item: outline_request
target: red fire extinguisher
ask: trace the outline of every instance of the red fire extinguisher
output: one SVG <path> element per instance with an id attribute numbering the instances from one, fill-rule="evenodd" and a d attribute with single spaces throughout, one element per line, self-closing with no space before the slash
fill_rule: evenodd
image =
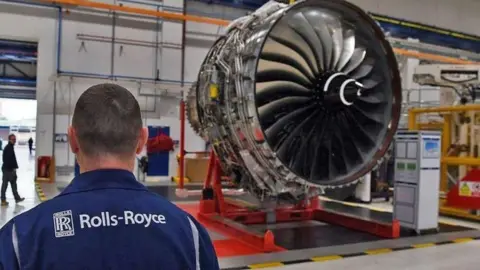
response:
<path id="1" fill-rule="evenodd" d="M 41 156 L 43 157 L 39 157 L 38 162 L 38 173 L 39 177 L 49 178 L 49 169 L 50 157 L 46 156 Z"/>
<path id="2" fill-rule="evenodd" d="M 44 177 L 47 175 L 45 175 L 47 171 L 47 163 L 46 165 L 44 160 L 42 160 L 42 163 L 40 165 L 40 177 Z"/>

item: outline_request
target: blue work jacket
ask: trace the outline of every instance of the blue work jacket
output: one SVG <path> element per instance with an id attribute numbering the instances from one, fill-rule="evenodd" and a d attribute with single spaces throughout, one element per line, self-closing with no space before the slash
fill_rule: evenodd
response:
<path id="1" fill-rule="evenodd" d="M 192 217 L 169 201 L 147 190 L 145 186 L 138 182 L 132 173 L 127 171 L 109 169 L 87 172 L 75 177 L 71 184 L 58 196 L 37 206 L 30 210 L 15 217 L 0 230 L 0 270 L 74 270 L 78 269 L 107 270 L 148 270 L 152 269 L 181 270 L 214 270 L 219 269 L 217 258 L 211 241 L 205 229 Z"/>

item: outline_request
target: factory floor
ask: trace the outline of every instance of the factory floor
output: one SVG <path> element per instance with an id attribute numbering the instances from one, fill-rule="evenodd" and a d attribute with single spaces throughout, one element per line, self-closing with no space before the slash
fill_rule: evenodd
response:
<path id="1" fill-rule="evenodd" d="M 245 248 L 231 253 L 230 247 L 235 240 L 207 228 L 216 247 L 222 269 L 254 269 L 258 268 L 303 270 L 314 269 L 326 269 L 330 270 L 350 268 L 355 265 L 355 269 L 373 269 L 379 267 L 392 270 L 401 269 L 450 269 L 454 268 L 463 270 L 478 269 L 477 254 L 475 248 L 480 248 L 480 241 L 474 240 L 480 238 L 480 231 L 468 231 L 452 232 L 442 235 L 427 236 L 423 239 L 412 237 L 393 240 L 385 240 L 369 241 L 360 243 L 321 247 L 314 249 L 305 249 L 281 251 L 277 253 L 263 254 Z M 35 206 L 40 202 L 33 180 L 34 176 L 34 159 L 30 157 L 26 148 L 16 147 L 20 168 L 18 172 L 19 177 L 18 182 L 20 194 L 27 199 L 23 202 L 15 205 L 9 188 L 7 192 L 8 199 L 11 203 L 9 207 L 0 207 L 0 227 L 14 216 Z M 480 229 L 480 223 L 476 223 L 441 217 L 440 222 L 444 224 Z M 47 199 L 57 194 L 62 189 L 54 185 L 42 184 L 41 187 Z M 386 212 L 391 211 L 391 203 L 379 202 L 364 206 L 373 210 Z M 151 190 L 167 197 L 171 197 L 174 189 L 167 189 Z M 178 201 L 179 205 L 189 208 L 193 208 L 194 202 Z M 378 248 L 385 244 L 398 245 L 399 248 Z M 312 224 L 303 224 L 302 230 L 312 228 Z M 280 224 L 278 229 L 284 229 L 290 225 Z M 303 263 L 295 263 L 296 256 L 300 259 Z M 326 225 L 316 224 L 316 229 Z M 282 261 L 290 262 L 283 265 Z M 337 257 L 329 254 L 339 254 Z M 312 258 L 307 261 L 303 258 Z M 241 247 L 237 243 L 235 247 Z M 430 242 L 438 244 L 427 244 Z"/>
<path id="2" fill-rule="evenodd" d="M 303 270 L 325 269 L 332 270 L 343 270 L 355 266 L 355 270 L 369 270 L 384 267 L 384 269 L 395 270 L 415 269 L 416 270 L 433 270 L 452 269 L 471 270 L 478 269 L 478 263 L 475 258 L 477 253 L 476 248 L 480 248 L 480 240 L 448 245 L 438 245 L 421 247 L 407 250 L 393 252 L 388 250 L 356 257 L 348 258 L 335 258 L 333 257 L 326 261 L 287 265 L 279 267 L 271 267 L 267 269 Z M 453 224 L 473 228 L 480 230 L 480 223 L 472 222 L 445 217 L 440 217 L 440 222 L 447 224 Z M 392 204 L 385 202 L 374 202 L 371 204 L 362 206 L 379 211 L 392 211 Z M 451 254 L 455 254 L 453 259 Z M 353 202 L 352 205 L 358 205 Z"/>
<path id="3" fill-rule="evenodd" d="M 453 269 L 464 270 L 475 270 L 479 269 L 477 248 L 480 248 L 480 241 L 470 241 L 472 242 L 451 245 L 435 246 L 427 248 L 416 249 L 364 256 L 345 259 L 314 263 L 307 263 L 268 268 L 271 269 L 300 270 L 316 270 L 320 269 L 331 270 L 339 270 L 350 269 L 361 270 L 383 269 L 394 270 L 449 270 Z"/>

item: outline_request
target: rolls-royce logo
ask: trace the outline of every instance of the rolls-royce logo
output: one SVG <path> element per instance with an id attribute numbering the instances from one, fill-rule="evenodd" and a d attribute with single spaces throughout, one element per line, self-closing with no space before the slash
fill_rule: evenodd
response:
<path id="1" fill-rule="evenodd" d="M 55 233 L 55 237 L 59 238 L 61 237 L 74 236 L 75 234 L 72 212 L 71 210 L 68 210 L 59 212 L 53 214 L 54 227 Z"/>

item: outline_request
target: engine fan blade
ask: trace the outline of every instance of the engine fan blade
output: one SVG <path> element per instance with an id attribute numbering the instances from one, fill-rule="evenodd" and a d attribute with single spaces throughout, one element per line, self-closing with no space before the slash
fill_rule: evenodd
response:
<path id="1" fill-rule="evenodd" d="M 318 113 L 314 113 L 306 117 L 301 118 L 297 118 L 297 124 L 295 128 L 287 135 L 285 139 L 276 150 L 278 157 L 284 160 L 291 168 L 293 163 L 300 147 L 302 143 L 302 132 L 306 125 L 310 123 L 315 120 Z"/>
<path id="2" fill-rule="evenodd" d="M 331 27 L 329 27 L 330 24 L 337 25 L 341 23 L 327 11 L 322 9 L 318 10 L 307 9 L 303 11 L 306 17 L 309 22 L 313 27 L 316 33 L 322 44 L 323 52 L 324 68 L 328 70 L 332 68 L 331 64 L 333 60 L 334 56 L 334 46 L 335 46 L 331 31 Z"/>
<path id="3" fill-rule="evenodd" d="M 353 53 L 351 58 L 347 65 L 346 65 L 342 71 L 343 73 L 348 74 L 358 67 L 362 62 L 364 59 L 366 55 L 366 50 L 363 48 L 356 48 Z"/>
<path id="4" fill-rule="evenodd" d="M 317 66 L 319 70 L 325 70 L 323 58 L 323 47 L 321 42 L 312 26 L 301 11 L 294 14 L 289 22 L 290 27 L 299 35 L 303 38 L 310 47 L 314 54 Z"/>
<path id="5" fill-rule="evenodd" d="M 316 147 L 320 142 L 314 140 L 314 136 L 316 131 L 315 125 L 323 122 L 326 118 L 326 113 L 317 110 L 316 112 L 318 115 L 315 120 L 315 121 L 306 136 L 304 136 L 299 148 L 296 152 L 294 162 L 292 165 L 292 170 L 300 174 L 309 175 L 311 170 L 311 165 L 316 166 L 312 164 Z"/>
<path id="6" fill-rule="evenodd" d="M 299 53 L 284 45 L 269 38 L 266 43 L 264 49 L 261 54 L 261 59 L 278 62 L 283 64 L 290 65 L 295 68 L 299 70 L 307 77 L 311 80 L 313 80 L 315 76 L 314 71 L 310 67 L 307 62 Z"/>
<path id="7" fill-rule="evenodd" d="M 361 108 L 360 106 L 354 106 L 356 105 L 352 106 L 351 107 L 352 111 L 358 116 L 363 117 L 366 119 L 368 119 L 367 122 L 373 122 L 377 124 L 384 124 L 383 121 L 384 115 L 379 113 L 370 113 L 364 110 L 366 108 L 368 108 L 368 106 L 365 106 Z"/>
<path id="8" fill-rule="evenodd" d="M 367 89 L 371 89 L 376 87 L 380 82 L 381 84 L 381 78 L 377 76 L 372 76 L 374 77 L 370 77 L 363 80 L 361 82 L 363 86 L 363 88 Z"/>
<path id="9" fill-rule="evenodd" d="M 260 60 L 258 65 L 257 78 L 257 82 L 265 82 L 282 80 L 291 81 L 301 85 L 309 89 L 312 85 L 310 80 L 298 70 L 288 65 L 283 64 L 264 60 Z"/>
<path id="10" fill-rule="evenodd" d="M 287 125 L 293 124 L 300 119 L 307 117 L 311 112 L 315 105 L 313 104 L 306 107 L 300 108 L 283 116 L 276 121 L 269 127 L 265 131 L 266 136 L 271 139 L 272 144 L 274 149 L 278 149 L 278 143 L 282 136 L 280 135 Z"/>
<path id="11" fill-rule="evenodd" d="M 362 94 L 358 99 L 368 104 L 367 106 L 382 104 L 385 104 L 386 102 L 384 93 L 380 92 L 379 92 L 372 94 L 367 92 L 369 91 L 365 91 L 366 93 L 367 94 Z"/>
<path id="12" fill-rule="evenodd" d="M 342 30 L 343 30 L 341 25 L 337 26 L 333 25 L 330 25 L 331 30 L 331 34 L 334 46 L 333 47 L 333 58 L 330 64 L 330 69 L 335 69 L 335 68 L 339 61 L 343 50 L 344 41 L 343 38 Z"/>
<path id="13" fill-rule="evenodd" d="M 343 148 L 348 150 L 346 157 L 352 164 L 364 161 L 364 153 L 363 149 L 360 149 L 352 133 L 353 132 L 349 132 L 351 129 L 351 125 L 348 123 L 346 114 L 344 112 L 339 119 L 338 124 L 338 129 L 341 134 L 341 138 L 345 145 Z"/>
<path id="14" fill-rule="evenodd" d="M 367 76 L 372 72 L 375 61 L 373 58 L 367 58 L 361 65 L 361 66 L 356 69 L 351 73 L 351 77 L 354 79 L 358 80 L 363 78 Z"/>
<path id="15" fill-rule="evenodd" d="M 255 95 L 257 106 L 260 107 L 272 101 L 282 98 L 292 96 L 298 96 L 309 97 L 312 95 L 312 91 L 297 83 L 289 81 L 272 81 L 268 82 L 258 83 L 256 85 L 256 97 Z"/>
<path id="16" fill-rule="evenodd" d="M 313 183 L 320 183 L 325 179 L 322 179 L 322 173 L 324 173 L 324 168 L 325 164 L 324 157 L 322 156 L 325 151 L 324 148 L 324 141 L 327 136 L 329 131 L 327 128 L 331 122 L 330 118 L 326 118 L 325 125 L 319 123 L 314 126 L 315 130 L 314 140 L 319 143 L 313 146 L 314 152 L 313 158 L 310 165 L 310 172 L 308 176 L 309 181 Z"/>
<path id="17" fill-rule="evenodd" d="M 272 119 L 276 119 L 276 115 L 283 113 L 289 113 L 304 106 L 304 105 L 310 101 L 310 98 L 306 97 L 286 97 L 276 100 L 258 108 L 258 112 L 259 118 L 261 122 L 271 123 L 267 125 L 263 125 L 263 128 L 268 128 L 272 123 Z"/>
<path id="18" fill-rule="evenodd" d="M 348 111 L 346 111 L 346 118 L 349 124 L 355 132 L 351 133 L 356 137 L 358 142 L 359 142 L 358 146 L 364 147 L 365 151 L 370 146 L 375 145 L 375 141 L 374 136 L 365 129 L 366 126 L 365 119 L 359 118 L 359 115 L 354 112 L 351 112 L 354 110 Z"/>
<path id="19" fill-rule="evenodd" d="M 345 152 L 349 149 L 345 147 L 345 142 L 343 139 L 343 133 L 349 131 L 342 130 L 341 126 L 339 123 L 335 128 L 332 133 L 332 145 L 335 156 L 333 163 L 335 168 L 342 174 L 346 174 L 350 166 L 348 157 L 349 153 Z M 341 114 L 334 119 L 338 124 L 341 120 Z"/>
<path id="20" fill-rule="evenodd" d="M 315 62 L 315 58 L 314 53 L 311 49 L 307 42 L 289 26 L 282 23 L 279 23 L 277 28 L 272 31 L 270 37 L 275 41 L 290 48 L 300 54 L 308 64 L 311 70 L 313 70 L 315 74 L 319 74 L 318 66 Z"/>
<path id="21" fill-rule="evenodd" d="M 342 70 L 351 58 L 353 55 L 355 48 L 355 34 L 353 30 L 352 29 L 348 29 L 343 31 L 343 50 L 336 66 L 336 70 Z"/>

